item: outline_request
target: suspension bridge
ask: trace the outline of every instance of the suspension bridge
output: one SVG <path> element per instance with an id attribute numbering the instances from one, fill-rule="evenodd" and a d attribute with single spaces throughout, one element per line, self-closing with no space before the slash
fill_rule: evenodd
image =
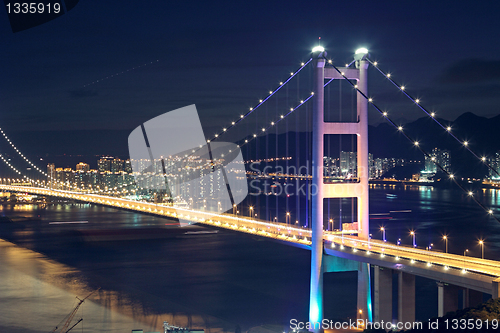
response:
<path id="1" fill-rule="evenodd" d="M 133 181 L 110 189 L 80 188 L 75 185 L 68 186 L 42 170 L 15 146 L 2 128 L 0 132 L 24 164 L 42 177 L 27 176 L 21 167 L 14 165 L 12 160 L 0 154 L 2 160 L 24 184 L 20 185 L 5 182 L 0 185 L 0 190 L 64 198 L 166 217 L 237 231 L 269 238 L 291 245 L 311 249 L 311 269 L 310 322 L 320 322 L 323 317 L 323 273 L 358 270 L 358 288 L 357 319 L 392 322 L 392 272 L 398 272 L 398 322 L 415 322 L 415 275 L 438 281 L 438 314 L 442 315 L 458 306 L 456 301 L 458 288 L 465 290 L 463 304 L 472 305 L 482 299 L 482 293 L 491 294 L 494 299 L 500 297 L 500 261 L 481 259 L 449 253 L 438 252 L 371 239 L 369 235 L 368 179 L 369 175 L 368 142 L 368 106 L 372 107 L 422 154 L 432 160 L 442 172 L 481 207 L 485 213 L 497 220 L 494 210 L 481 202 L 472 191 L 468 190 L 417 141 L 413 138 L 370 98 L 368 92 L 367 70 L 371 65 L 427 116 L 482 163 L 495 172 L 495 168 L 488 164 L 487 159 L 473 151 L 468 141 L 457 138 L 451 128 L 438 120 L 434 112 L 429 112 L 417 98 L 413 98 L 404 86 L 400 85 L 374 61 L 370 60 L 366 49 L 357 49 L 353 61 L 342 67 L 334 66 L 322 47 L 315 47 L 309 59 L 265 97 L 208 139 L 208 143 L 219 140 L 230 132 L 245 132 L 244 136 L 235 141 L 240 149 L 253 143 L 258 152 L 257 139 L 266 138 L 266 159 L 277 163 L 279 150 L 284 150 L 278 143 L 278 126 L 284 123 L 286 128 L 282 129 L 288 135 L 291 125 L 286 121 L 300 109 L 307 109 L 312 117 L 312 136 L 307 143 L 306 153 L 312 155 L 312 173 L 305 176 L 315 192 L 306 198 L 306 221 L 294 226 L 288 212 L 285 222 L 270 218 L 269 212 L 263 217 L 239 215 L 235 204 L 232 213 L 222 212 L 220 208 L 206 209 L 206 205 L 195 205 L 196 198 L 186 205 L 173 205 L 168 203 L 129 199 L 127 195 L 141 191 Z M 351 135 L 356 137 L 357 153 L 356 178 L 332 183 L 325 183 L 324 170 L 325 140 L 326 135 Z M 335 80 L 346 82 L 356 98 L 356 111 L 349 121 L 325 121 L 325 89 Z M 276 108 L 276 112 L 269 112 L 268 101 L 281 91 L 289 95 L 288 85 L 306 68 L 311 68 L 313 90 L 285 112 Z M 326 230 L 324 198 L 355 198 L 357 202 L 352 218 L 353 228 L 346 230 Z M 275 158 L 269 159 L 269 134 L 275 131 Z M 286 202 L 286 211 L 295 204 L 301 206 L 297 196 Z M 255 119 L 255 130 L 248 134 L 248 124 L 252 115 Z M 374 269 L 374 291 L 371 290 L 371 265 Z M 291 153 L 286 139 L 285 156 Z M 267 195 L 265 207 L 268 207 L 270 199 Z M 258 110 L 266 115 L 256 116 Z M 279 199 L 276 195 L 276 212 Z M 294 150 L 298 154 L 298 144 Z"/>

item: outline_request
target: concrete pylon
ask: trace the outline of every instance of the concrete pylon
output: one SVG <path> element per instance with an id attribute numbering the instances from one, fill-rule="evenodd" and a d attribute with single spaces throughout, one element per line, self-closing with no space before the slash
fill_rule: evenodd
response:
<path id="1" fill-rule="evenodd" d="M 399 271 L 398 274 L 398 322 L 415 322 L 415 275 Z"/>
<path id="2" fill-rule="evenodd" d="M 313 116 L 312 179 L 312 190 L 310 194 L 312 202 L 312 206 L 311 265 L 310 296 L 309 319 L 310 323 L 319 322 L 323 319 L 323 272 L 322 267 L 323 245 L 323 147 L 324 131 L 323 127 L 324 117 L 324 72 L 326 51 L 318 51 L 313 53 L 314 79 Z M 319 332 L 319 328 L 314 330 Z"/>
<path id="3" fill-rule="evenodd" d="M 360 92 L 357 93 L 357 108 L 359 127 L 359 133 L 357 133 L 357 173 L 359 181 L 361 193 L 358 194 L 358 237 L 368 241 L 369 233 L 369 162 L 368 139 L 368 102 L 365 97 L 368 96 L 368 82 L 367 77 L 368 61 L 361 57 L 361 60 L 356 61 L 356 66 L 359 70 L 358 90 L 366 96 L 362 96 Z"/>
<path id="4" fill-rule="evenodd" d="M 492 283 L 492 298 L 495 299 L 500 297 L 500 278 L 496 278 Z"/>
<path id="5" fill-rule="evenodd" d="M 312 192 L 311 199 L 312 203 L 311 272 L 309 322 L 317 322 L 323 320 L 323 271 L 322 267 L 324 214 L 323 209 L 323 198 L 357 198 L 358 202 L 357 207 L 358 237 L 367 241 L 369 234 L 369 209 L 368 182 L 369 172 L 368 149 L 368 117 L 367 84 L 368 52 L 365 48 L 357 50 L 355 56 L 356 68 L 339 68 L 341 74 L 333 68 L 325 68 L 325 62 L 326 53 L 322 47 L 316 47 L 313 51 L 313 72 L 314 92 L 313 101 L 312 178 Z M 357 134 L 357 171 L 359 182 L 353 183 L 323 184 L 323 175 L 324 138 L 325 134 Z M 324 123 L 324 79 L 347 79 L 357 80 L 357 87 L 362 93 L 357 93 L 357 121 L 349 123 Z M 370 264 L 360 264 L 358 271 L 358 318 L 365 319 L 372 321 L 372 314 L 370 280 Z"/>
<path id="6" fill-rule="evenodd" d="M 441 282 L 437 282 L 438 290 L 438 317 L 442 317 L 449 312 L 458 310 L 458 299 L 460 288 L 456 286 Z"/>
<path id="7" fill-rule="evenodd" d="M 374 322 L 392 322 L 392 269 L 382 268 L 378 266 L 374 266 Z"/>
<path id="8" fill-rule="evenodd" d="M 366 320 L 370 322 L 372 321 L 372 312 L 371 291 L 371 287 L 370 283 L 371 279 L 370 272 L 370 264 L 359 262 L 358 275 L 357 300 L 357 319 L 361 319 L 364 321 Z"/>

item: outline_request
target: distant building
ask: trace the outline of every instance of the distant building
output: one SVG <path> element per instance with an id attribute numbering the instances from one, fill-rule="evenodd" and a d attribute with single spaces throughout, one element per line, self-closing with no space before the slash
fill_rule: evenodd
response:
<path id="1" fill-rule="evenodd" d="M 111 170 L 111 161 L 115 158 L 111 157 L 103 157 L 98 160 L 98 171 L 101 172 L 110 172 Z"/>
<path id="2" fill-rule="evenodd" d="M 375 159 L 374 161 L 373 154 L 369 153 L 368 156 L 369 164 L 368 162 L 369 168 L 369 178 L 371 179 L 376 178 Z"/>
<path id="3" fill-rule="evenodd" d="M 374 172 L 375 178 L 379 178 L 397 165 L 397 160 L 394 158 L 378 158 L 374 160 Z"/>
<path id="4" fill-rule="evenodd" d="M 76 165 L 76 171 L 85 172 L 89 172 L 90 168 L 89 164 L 88 164 L 81 162 Z"/>
<path id="5" fill-rule="evenodd" d="M 434 174 L 438 171 L 441 169 L 437 167 L 436 163 L 440 165 L 445 171 L 450 172 L 451 170 L 450 151 L 446 150 L 442 150 L 435 147 L 430 154 L 430 156 L 425 156 L 425 168 L 423 171 L 424 174 Z"/>
<path id="6" fill-rule="evenodd" d="M 123 162 L 121 159 L 115 158 L 110 163 L 110 171 L 113 173 L 122 172 L 123 170 Z"/>
<path id="7" fill-rule="evenodd" d="M 345 178 L 357 177 L 357 153 L 355 152 L 347 152 L 341 151 L 340 154 L 340 170 L 342 174 L 342 176 L 347 177 Z"/>
<path id="8" fill-rule="evenodd" d="M 49 188 L 55 188 L 56 184 L 56 177 L 55 164 L 53 163 L 49 163 L 47 166 L 47 181 L 49 185 Z"/>
<path id="9" fill-rule="evenodd" d="M 497 174 L 500 174 L 500 151 L 497 151 L 493 156 L 488 159 L 488 161 L 489 165 L 494 169 L 489 169 L 489 178 L 493 180 L 500 180 L 500 176 Z"/>
<path id="10" fill-rule="evenodd" d="M 133 172 L 132 167 L 130 160 L 125 160 L 127 161 L 124 161 L 123 167 L 123 171 L 126 173 L 131 173 Z"/>
<path id="11" fill-rule="evenodd" d="M 420 161 L 416 160 L 408 160 L 397 158 L 377 158 L 373 160 L 373 166 L 370 167 L 370 178 L 380 178 L 386 173 L 390 170 L 396 167 L 400 166 L 404 166 L 421 163 Z"/>

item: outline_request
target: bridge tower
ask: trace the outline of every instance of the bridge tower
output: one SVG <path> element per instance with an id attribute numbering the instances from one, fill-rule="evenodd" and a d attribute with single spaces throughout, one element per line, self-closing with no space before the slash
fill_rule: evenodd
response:
<path id="1" fill-rule="evenodd" d="M 324 122 L 324 89 L 325 79 L 348 79 L 357 81 L 357 89 L 367 96 L 367 86 L 368 50 L 363 48 L 357 50 L 354 57 L 356 68 L 339 68 L 340 73 L 334 68 L 326 66 L 326 51 L 321 46 L 313 48 L 313 81 L 314 87 L 313 106 L 312 189 L 312 229 L 310 307 L 309 318 L 310 322 L 317 322 L 323 320 L 323 233 L 324 219 L 323 202 L 325 198 L 357 198 L 357 209 L 358 237 L 367 241 L 369 234 L 369 202 L 368 183 L 369 171 L 368 148 L 368 100 L 358 92 L 357 97 L 357 122 Z M 324 136 L 330 134 L 357 134 L 357 170 L 358 182 L 348 183 L 324 184 L 323 176 Z M 360 264 L 358 272 L 358 319 L 372 319 L 370 288 L 370 275 L 369 264 Z"/>

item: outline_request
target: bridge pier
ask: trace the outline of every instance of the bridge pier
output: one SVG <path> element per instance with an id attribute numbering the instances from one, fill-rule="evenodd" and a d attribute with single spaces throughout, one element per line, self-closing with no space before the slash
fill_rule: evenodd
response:
<path id="1" fill-rule="evenodd" d="M 492 298 L 495 299 L 500 297 L 500 278 L 498 278 L 492 282 Z"/>
<path id="2" fill-rule="evenodd" d="M 463 290 L 463 308 L 474 307 L 482 303 L 483 303 L 483 293 L 478 291 L 466 288 L 464 289 Z"/>
<path id="3" fill-rule="evenodd" d="M 370 272 L 370 264 L 360 262 L 358 269 L 358 276 L 357 299 L 357 319 L 367 320 L 371 322 L 373 320 L 372 315 L 371 293 Z"/>
<path id="4" fill-rule="evenodd" d="M 372 321 L 372 308 L 370 274 L 370 264 L 356 261 L 340 257 L 323 255 L 323 273 L 337 272 L 358 271 L 357 292 L 357 300 L 356 319 Z"/>
<path id="5" fill-rule="evenodd" d="M 458 294 L 461 289 L 457 286 L 441 282 L 437 282 L 438 290 L 438 317 L 442 317 L 447 313 L 452 311 L 456 311 L 458 308 Z"/>
<path id="6" fill-rule="evenodd" d="M 398 274 L 398 322 L 415 322 L 415 275 L 399 271 Z"/>
<path id="7" fill-rule="evenodd" d="M 392 269 L 383 268 L 379 266 L 374 266 L 374 310 L 373 308 L 374 316 L 374 322 L 392 322 Z"/>

